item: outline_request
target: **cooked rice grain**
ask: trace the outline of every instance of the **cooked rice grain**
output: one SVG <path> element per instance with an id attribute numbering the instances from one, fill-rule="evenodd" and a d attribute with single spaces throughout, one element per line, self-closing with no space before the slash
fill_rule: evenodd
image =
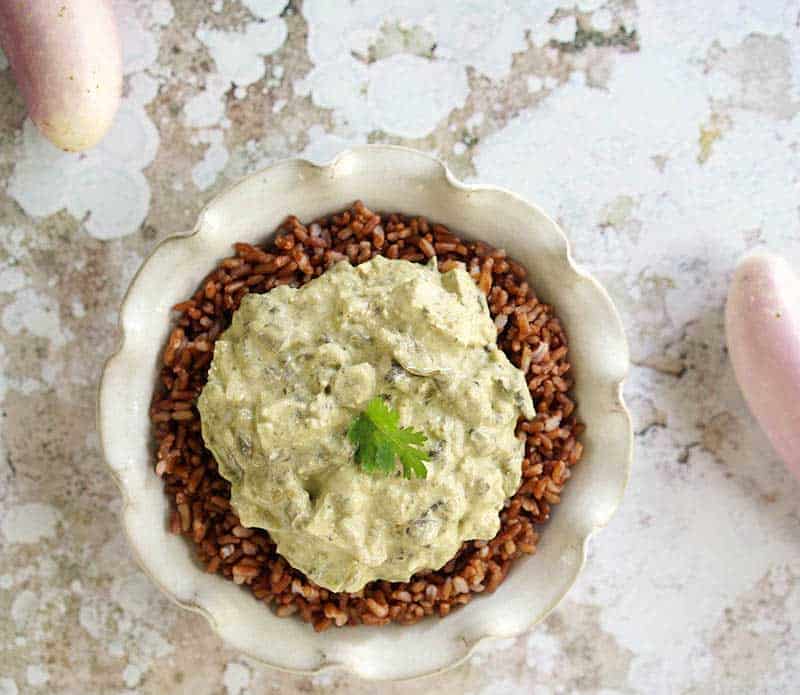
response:
<path id="1" fill-rule="evenodd" d="M 373 213 L 359 200 L 349 209 L 304 226 L 295 216 L 287 217 L 273 242 L 262 248 L 244 243 L 234 244 L 235 255 L 222 261 L 200 284 L 193 297 L 175 306 L 177 322 L 164 347 L 160 377 L 150 411 L 157 447 L 155 468 L 172 503 L 171 532 L 188 537 L 205 568 L 249 588 L 257 599 L 273 606 L 277 616 L 298 615 L 318 631 L 348 625 L 412 624 L 429 615 L 445 616 L 480 593 L 495 591 L 517 558 L 535 552 L 538 536 L 537 527 L 547 520 L 583 450 L 578 438 L 583 429 L 569 394 L 572 385 L 566 336 L 551 306 L 539 302 L 527 282 L 525 269 L 501 251 L 481 242 L 465 242 L 444 227 L 420 217 Z M 532 420 L 519 420 L 518 433 L 526 442 L 520 487 L 500 513 L 501 529 L 491 541 L 465 541 L 457 555 L 440 570 L 419 572 L 407 582 L 372 581 L 357 593 L 331 592 L 314 584 L 280 557 L 266 530 L 244 528 L 230 505 L 230 488 L 202 440 L 196 400 L 205 384 L 215 342 L 246 293 L 264 293 L 283 283 L 300 287 L 342 259 L 361 264 L 378 254 L 423 263 L 436 254 L 442 273 L 461 264 L 485 294 L 498 331 L 498 345 L 525 374 L 538 415 Z"/>

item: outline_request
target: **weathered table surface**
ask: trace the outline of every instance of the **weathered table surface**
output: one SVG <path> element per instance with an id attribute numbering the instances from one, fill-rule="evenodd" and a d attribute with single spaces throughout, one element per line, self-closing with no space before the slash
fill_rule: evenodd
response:
<path id="1" fill-rule="evenodd" d="M 200 617 L 183 612 L 161 596 L 132 562 L 118 524 L 119 496 L 99 456 L 93 403 L 100 366 L 115 343 L 116 307 L 136 267 L 158 239 L 190 226 L 204 202 L 239 176 L 287 155 L 324 159 L 351 143 L 398 142 L 438 154 L 464 179 L 502 184 L 530 197 L 558 218 L 573 241 L 575 256 L 608 286 L 624 316 L 634 361 L 627 393 L 636 421 L 637 459 L 624 506 L 592 546 L 587 569 L 571 594 L 546 622 L 527 636 L 485 649 L 453 672 L 424 681 L 380 688 L 385 693 L 792 693 L 800 690 L 800 644 L 792 627 L 800 618 L 800 489 L 772 454 L 737 393 L 724 347 L 721 309 L 733 264 L 749 248 L 768 245 L 800 263 L 800 2 L 610 0 L 400 3 L 257 0 L 118 0 L 126 64 L 125 100 L 114 130 L 101 147 L 85 155 L 61 154 L 42 141 L 28 122 L 4 60 L 0 74 L 0 394 L 2 399 L 0 478 L 0 693 L 150 693 L 375 692 L 374 686 L 340 677 L 302 678 L 266 671 L 222 646 Z"/>

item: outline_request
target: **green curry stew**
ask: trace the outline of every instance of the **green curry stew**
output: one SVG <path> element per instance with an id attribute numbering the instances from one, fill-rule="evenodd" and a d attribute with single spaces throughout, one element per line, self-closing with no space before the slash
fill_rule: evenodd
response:
<path id="1" fill-rule="evenodd" d="M 438 569 L 454 556 L 464 540 L 493 538 L 499 528 L 499 510 L 519 485 L 525 444 L 514 435 L 518 418 L 536 414 L 523 375 L 496 345 L 496 331 L 485 299 L 465 270 L 457 269 L 440 275 L 433 260 L 428 266 L 378 257 L 355 268 L 343 261 L 299 289 L 281 286 L 265 294 L 245 295 L 229 329 L 217 341 L 207 383 L 199 399 L 203 438 L 232 487 L 231 502 L 244 525 L 266 529 L 287 561 L 321 586 L 334 591 L 357 591 L 374 578 L 402 582 L 421 569 Z M 405 479 L 400 466 L 390 475 L 369 474 L 354 462 L 354 447 L 346 435 L 352 422 L 376 395 L 399 414 L 399 424 L 425 434 L 427 478 Z"/>

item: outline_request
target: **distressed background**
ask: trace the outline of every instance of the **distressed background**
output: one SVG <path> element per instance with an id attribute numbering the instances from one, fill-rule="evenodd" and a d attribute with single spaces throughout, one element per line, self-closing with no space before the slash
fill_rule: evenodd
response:
<path id="1" fill-rule="evenodd" d="M 573 242 L 576 257 L 607 285 L 624 316 L 634 363 L 626 394 L 635 413 L 637 459 L 626 500 L 610 526 L 592 544 L 588 567 L 569 596 L 545 623 L 526 636 L 487 647 L 451 673 L 420 682 L 380 688 L 384 693 L 792 693 L 800 690 L 800 641 L 791 626 L 800 619 L 800 490 L 771 452 L 735 388 L 724 346 L 721 309 L 735 259 L 749 248 L 768 245 L 800 263 L 800 1 L 601 0 L 343 2 L 267 0 L 117 0 L 125 48 L 125 100 L 113 131 L 100 147 L 84 155 L 62 154 L 42 140 L 28 121 L 4 59 L 0 62 L 0 577 L 0 695 L 23 693 L 371 693 L 376 686 L 336 676 L 301 678 L 269 672 L 222 646 L 200 617 L 180 611 L 159 594 L 132 562 L 117 521 L 119 496 L 100 459 L 94 420 L 94 393 L 102 363 L 115 344 L 116 309 L 133 272 L 159 239 L 190 227 L 203 204 L 238 177 L 286 156 L 325 160 L 351 143 L 398 142 L 436 153 L 466 180 L 499 183 L 533 199 L 558 218 Z"/>

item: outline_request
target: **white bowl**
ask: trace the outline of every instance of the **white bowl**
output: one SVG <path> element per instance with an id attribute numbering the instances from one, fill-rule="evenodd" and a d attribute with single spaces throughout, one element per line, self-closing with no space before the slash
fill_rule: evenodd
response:
<path id="1" fill-rule="evenodd" d="M 588 537 L 608 522 L 623 497 L 632 455 L 632 429 L 620 390 L 630 362 L 623 328 L 611 300 L 599 283 L 572 263 L 567 240 L 555 222 L 535 206 L 500 188 L 459 183 L 441 162 L 425 154 L 400 147 L 364 146 L 344 152 L 328 165 L 318 166 L 302 160 L 283 161 L 248 177 L 214 199 L 201 214 L 194 232 L 169 238 L 159 245 L 136 274 L 121 308 L 122 345 L 105 367 L 100 389 L 98 419 L 105 456 L 124 495 L 123 524 L 139 563 L 161 589 L 181 606 L 202 613 L 228 644 L 272 667 L 305 673 L 338 667 L 368 678 L 409 678 L 440 671 L 464 660 L 482 639 L 517 636 L 545 617 L 567 593 L 584 564 Z M 444 619 L 430 618 L 412 626 L 358 627 L 317 632 L 298 619 L 280 619 L 235 583 L 203 572 L 188 541 L 167 531 L 169 508 L 161 480 L 154 474 L 151 431 L 148 411 L 158 370 L 160 352 L 170 330 L 170 307 L 189 296 L 236 241 L 261 242 L 292 212 L 305 221 L 342 209 L 358 198 L 373 209 L 424 215 L 469 238 L 481 239 L 502 248 L 527 268 L 537 296 L 554 304 L 569 337 L 579 416 L 586 424 L 584 455 L 542 535 L 536 555 L 520 559 L 495 594 L 481 596 Z"/>

